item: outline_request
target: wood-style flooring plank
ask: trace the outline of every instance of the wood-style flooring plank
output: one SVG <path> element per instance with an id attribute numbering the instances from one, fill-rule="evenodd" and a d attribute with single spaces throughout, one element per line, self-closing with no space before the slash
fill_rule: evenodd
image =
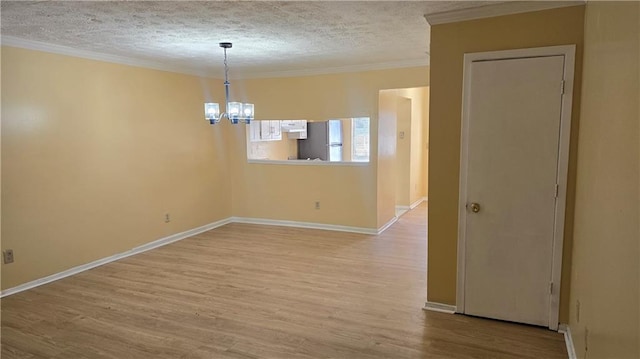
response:
<path id="1" fill-rule="evenodd" d="M 308 229 L 242 224 L 230 224 L 163 247 L 99 267 L 1 300 L 2 314 L 1 358 L 180 358 L 184 359 L 207 358 L 363 358 L 567 358 L 562 335 L 540 328 L 471 317 L 422 311 L 426 289 L 426 204 L 422 205 L 404 215 L 382 235 L 376 236 Z"/>

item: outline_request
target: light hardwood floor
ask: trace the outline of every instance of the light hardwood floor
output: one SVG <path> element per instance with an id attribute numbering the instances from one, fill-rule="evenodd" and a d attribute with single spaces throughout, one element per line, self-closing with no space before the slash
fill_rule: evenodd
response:
<path id="1" fill-rule="evenodd" d="M 567 358 L 562 335 L 544 329 L 470 317 L 422 311 L 425 296 L 426 206 L 422 205 L 402 217 L 382 235 L 372 236 L 327 231 L 239 224 L 228 225 L 137 256 L 131 257 L 43 286 L 2 299 L 2 358 L 344 358 Z"/>

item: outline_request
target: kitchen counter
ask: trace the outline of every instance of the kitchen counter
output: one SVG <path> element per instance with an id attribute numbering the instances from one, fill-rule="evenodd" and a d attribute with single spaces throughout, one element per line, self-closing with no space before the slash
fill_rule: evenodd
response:
<path id="1" fill-rule="evenodd" d="M 324 166 L 366 166 L 370 164 L 370 162 L 333 162 L 318 160 L 292 159 L 294 160 L 269 160 L 247 159 L 248 163 L 253 164 L 266 164 L 289 165 L 301 165 Z"/>

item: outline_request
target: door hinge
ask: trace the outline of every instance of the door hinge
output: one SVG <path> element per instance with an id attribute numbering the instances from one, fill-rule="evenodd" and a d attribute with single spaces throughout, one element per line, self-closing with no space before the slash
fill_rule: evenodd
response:
<path id="1" fill-rule="evenodd" d="M 553 282 L 550 282 L 549 289 L 549 294 L 553 294 Z"/>
<path id="2" fill-rule="evenodd" d="M 559 190 L 559 185 L 557 184 L 555 184 L 554 198 L 558 198 Z"/>
<path id="3" fill-rule="evenodd" d="M 565 92 L 565 81 L 563 81 L 565 80 L 561 81 L 561 94 L 564 94 Z"/>

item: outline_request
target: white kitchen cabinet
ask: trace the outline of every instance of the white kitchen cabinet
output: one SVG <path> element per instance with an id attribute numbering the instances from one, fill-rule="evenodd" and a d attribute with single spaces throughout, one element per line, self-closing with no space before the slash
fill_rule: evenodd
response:
<path id="1" fill-rule="evenodd" d="M 260 139 L 263 140 L 271 140 L 271 121 L 260 121 Z"/>
<path id="2" fill-rule="evenodd" d="M 281 129 L 280 120 L 263 120 L 261 121 L 252 121 L 249 126 L 250 141 L 274 141 L 282 139 L 282 134 Z"/>
<path id="3" fill-rule="evenodd" d="M 249 125 L 249 140 L 252 142 L 260 141 L 260 132 L 261 126 L 259 121 L 252 121 Z"/>
<path id="4" fill-rule="evenodd" d="M 267 140 L 282 140 L 281 124 L 279 120 L 268 120 L 270 121 L 265 121 L 269 123 L 269 129 L 268 133 L 265 133 L 264 139 Z"/>

